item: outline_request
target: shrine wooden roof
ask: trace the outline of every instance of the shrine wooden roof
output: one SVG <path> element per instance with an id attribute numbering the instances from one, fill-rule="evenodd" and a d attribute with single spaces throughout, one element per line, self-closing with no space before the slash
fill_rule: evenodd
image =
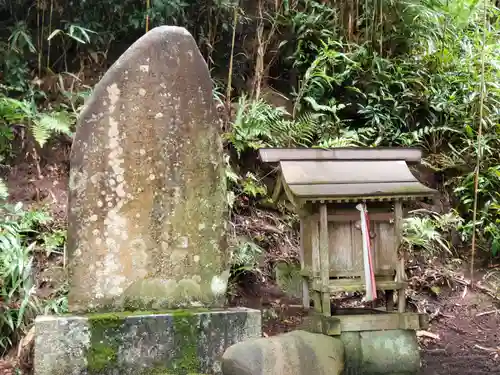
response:
<path id="1" fill-rule="evenodd" d="M 261 159 L 265 162 L 278 163 L 281 171 L 281 182 L 289 193 L 299 199 L 308 201 L 323 200 L 344 200 L 349 201 L 354 199 L 371 200 L 394 200 L 430 196 L 438 192 L 419 182 L 408 168 L 408 164 L 415 164 L 421 161 L 421 150 L 412 148 L 341 148 L 324 150 L 320 149 L 303 149 L 263 149 L 259 151 Z"/>

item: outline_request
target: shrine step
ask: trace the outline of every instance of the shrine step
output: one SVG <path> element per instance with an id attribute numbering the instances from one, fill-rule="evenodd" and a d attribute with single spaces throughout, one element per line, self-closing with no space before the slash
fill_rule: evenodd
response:
<path id="1" fill-rule="evenodd" d="M 329 316 L 322 315 L 321 313 L 311 312 L 308 316 L 304 318 L 301 329 L 315 333 L 320 333 L 332 336 L 339 335 L 344 332 L 382 331 L 389 330 L 418 330 L 428 328 L 428 318 L 426 314 L 388 312 L 380 314 L 371 312 L 365 310 L 365 314 L 336 314 Z"/>
<path id="2" fill-rule="evenodd" d="M 312 290 L 320 292 L 328 292 L 332 293 L 345 292 L 362 292 L 366 290 L 366 286 L 363 279 L 336 279 L 329 281 L 328 290 L 324 290 L 318 283 L 314 283 Z M 389 280 L 376 280 L 375 282 L 377 290 L 400 290 L 405 288 L 407 284 L 406 282 L 402 282 Z"/>

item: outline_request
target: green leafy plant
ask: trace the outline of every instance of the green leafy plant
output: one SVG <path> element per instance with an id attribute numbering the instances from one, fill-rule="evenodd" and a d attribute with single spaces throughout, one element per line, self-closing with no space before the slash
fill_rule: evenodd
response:
<path id="1" fill-rule="evenodd" d="M 36 244 L 27 237 L 34 225 L 47 219 L 45 215 L 35 212 L 27 213 L 22 210 L 22 204 L 13 206 L 5 204 L 0 206 L 1 215 L 0 220 L 0 331 L 2 339 L 0 341 L 0 349 L 5 350 L 12 344 L 13 340 L 17 340 L 24 329 L 27 322 L 32 319 L 36 309 L 36 304 L 34 300 L 34 286 L 32 278 L 33 257 L 32 252 Z"/>
<path id="2" fill-rule="evenodd" d="M 60 29 L 56 29 L 49 35 L 47 39 L 48 41 L 52 40 L 55 36 L 60 35 L 69 38 L 78 42 L 78 43 L 85 44 L 91 42 L 90 35 L 96 32 L 87 28 L 77 25 L 71 24 L 67 24 L 67 31 Z"/>
<path id="3" fill-rule="evenodd" d="M 455 255 L 450 240 L 451 231 L 460 227 L 463 223 L 463 219 L 454 212 L 440 215 L 426 210 L 414 211 L 412 216 L 404 219 L 403 224 L 403 242 L 412 250 L 421 250 L 427 252 L 428 255 L 435 255 L 446 252 L 453 256 Z"/>
<path id="4" fill-rule="evenodd" d="M 1 82 L 12 90 L 21 93 L 28 91 L 29 87 L 28 62 L 25 55 L 31 54 L 35 54 L 37 50 L 34 44 L 31 32 L 26 22 L 17 22 L 9 27 L 10 35 L 6 42 L 0 41 L 0 63 L 2 67 L 3 78 Z"/>
<path id="5" fill-rule="evenodd" d="M 50 216 L 41 211 L 26 211 L 20 202 L 14 205 L 2 203 L 0 207 L 0 350 L 5 351 L 22 336 L 31 323 L 35 315 L 42 310 L 49 311 L 65 311 L 65 295 L 59 295 L 55 301 L 41 301 L 35 296 L 36 286 L 33 278 L 34 264 L 34 252 L 43 246 L 43 240 L 49 234 L 44 232 L 44 236 L 40 236 L 39 228 L 51 222 Z M 52 249 L 55 245 L 48 242 L 47 246 Z"/>
<path id="6" fill-rule="evenodd" d="M 230 258 L 230 262 L 233 268 L 233 272 L 236 273 L 244 271 L 253 271 L 251 272 L 259 271 L 259 264 L 260 258 L 263 253 L 263 249 L 250 239 L 246 237 L 238 236 L 234 240 L 230 250 L 231 257 Z"/>
<path id="7" fill-rule="evenodd" d="M 237 110 L 231 131 L 225 135 L 226 138 L 239 154 L 248 149 L 258 149 L 265 146 L 272 136 L 271 128 L 273 124 L 282 120 L 286 112 L 283 108 L 275 108 L 262 100 L 254 101 L 250 101 L 244 95 L 239 98 Z"/>
<path id="8" fill-rule="evenodd" d="M 53 134 L 60 133 L 71 135 L 71 127 L 74 123 L 74 119 L 67 111 L 53 111 L 43 112 L 39 111 L 34 101 L 12 99 L 4 96 L 0 96 L 0 152 L 9 149 L 9 142 L 12 138 L 12 130 L 8 127 L 13 124 L 27 123 L 36 142 L 43 147 Z"/>
<path id="9" fill-rule="evenodd" d="M 224 136 L 239 154 L 247 150 L 255 150 L 265 147 L 311 147 L 321 143 L 334 142 L 335 138 L 331 138 L 336 133 L 337 137 L 348 134 L 340 129 L 335 129 L 334 124 L 321 112 L 306 111 L 294 118 L 283 108 L 274 107 L 262 99 L 256 100 L 248 100 L 246 96 L 240 96 L 237 111 L 232 127 L 231 132 Z"/>

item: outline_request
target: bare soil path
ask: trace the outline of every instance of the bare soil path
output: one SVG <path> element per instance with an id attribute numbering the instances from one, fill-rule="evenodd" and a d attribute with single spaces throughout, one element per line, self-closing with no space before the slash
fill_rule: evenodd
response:
<path id="1" fill-rule="evenodd" d="M 500 374 L 500 307 L 487 296 L 469 291 L 464 296 L 459 293 L 450 293 L 447 297 L 440 297 L 440 312 L 431 325 L 429 331 L 438 335 L 439 340 L 423 339 L 421 343 L 423 364 L 422 375 L 446 375 L 450 374 L 461 375 L 473 375 Z"/>

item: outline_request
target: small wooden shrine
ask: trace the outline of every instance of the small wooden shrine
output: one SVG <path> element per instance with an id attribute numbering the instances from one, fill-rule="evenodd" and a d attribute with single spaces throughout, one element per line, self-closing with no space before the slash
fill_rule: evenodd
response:
<path id="1" fill-rule="evenodd" d="M 284 193 L 300 217 L 301 229 L 301 274 L 303 278 L 303 303 L 305 308 L 309 309 L 311 292 L 315 312 L 325 316 L 331 316 L 331 295 L 343 291 L 366 291 L 367 272 L 364 260 L 364 240 L 370 244 L 372 257 L 371 271 L 376 290 L 385 292 L 386 308 L 389 313 L 394 310 L 394 291 L 398 292 L 398 313 L 405 313 L 405 271 L 404 256 L 398 253 L 402 232 L 403 202 L 413 199 L 431 196 L 437 192 L 420 183 L 409 170 L 408 165 L 420 163 L 421 151 L 417 149 L 399 148 L 339 148 L 332 149 L 260 149 L 260 157 L 263 162 L 276 164 L 280 171 L 273 198 L 277 199 Z M 368 220 L 364 221 L 369 230 L 363 233 L 361 226 L 360 203 L 366 208 Z"/>

